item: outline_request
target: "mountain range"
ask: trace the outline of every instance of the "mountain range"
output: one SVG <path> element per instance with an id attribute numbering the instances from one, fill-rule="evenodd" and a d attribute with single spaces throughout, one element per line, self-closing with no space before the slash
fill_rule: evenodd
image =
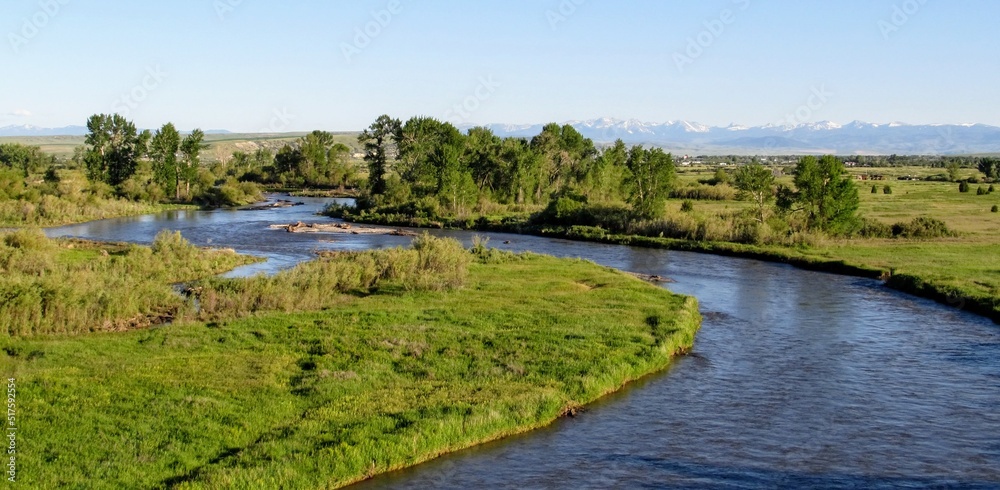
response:
<path id="1" fill-rule="evenodd" d="M 843 125 L 827 121 L 794 125 L 769 125 L 750 127 L 732 124 L 724 127 L 711 126 L 689 121 L 674 121 L 655 123 L 607 118 L 566 122 L 599 145 L 606 145 L 620 139 L 630 145 L 638 144 L 662 147 L 675 153 L 708 154 L 957 154 L 1000 153 L 1000 127 L 978 124 L 941 124 L 913 125 L 901 123 L 878 124 L 856 121 Z M 70 126 L 59 128 L 42 128 L 26 125 L 0 127 L 0 136 L 82 136 L 88 131 L 82 126 Z M 543 124 L 512 125 L 508 124 L 488 124 L 488 128 L 501 137 L 533 137 L 541 132 Z M 210 130 L 206 134 L 227 134 L 227 130 Z M 468 129 L 473 125 L 462 125 L 460 129 Z"/>
<path id="2" fill-rule="evenodd" d="M 675 152 L 681 151 L 700 154 L 799 154 L 804 153 L 863 154 L 960 154 L 1000 152 L 1000 127 L 981 124 L 933 125 L 913 125 L 901 123 L 878 124 L 856 121 L 843 125 L 827 121 L 794 125 L 770 125 L 751 127 L 732 124 L 724 127 L 715 127 L 688 121 L 674 121 L 659 123 L 604 118 L 591 120 L 567 122 L 584 136 L 599 144 L 606 144 L 619 139 L 626 143 L 659 146 Z M 544 125 L 518 125 L 492 124 L 486 126 L 499 136 L 531 137 L 539 133 Z"/>

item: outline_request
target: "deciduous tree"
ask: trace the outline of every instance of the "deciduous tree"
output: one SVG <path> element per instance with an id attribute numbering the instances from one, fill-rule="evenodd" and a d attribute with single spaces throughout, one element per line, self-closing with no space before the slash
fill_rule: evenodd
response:
<path id="1" fill-rule="evenodd" d="M 757 218 L 760 223 L 764 223 L 767 204 L 774 199 L 774 176 L 771 170 L 762 165 L 755 159 L 751 164 L 743 165 L 736 169 L 733 176 L 734 183 L 739 192 L 741 198 L 752 201 L 757 209 Z"/>
<path id="2" fill-rule="evenodd" d="M 673 184 L 675 170 L 671 155 L 664 152 L 659 148 L 647 149 L 637 145 L 630 150 L 626 164 L 629 171 L 627 180 L 630 191 L 629 201 L 632 206 L 634 215 L 640 219 L 652 219 L 661 216 L 664 211 L 665 204 Z"/>
<path id="3" fill-rule="evenodd" d="M 382 115 L 368 128 L 364 130 L 358 139 L 359 143 L 363 144 L 365 149 L 364 159 L 367 163 L 369 172 L 368 183 L 368 190 L 371 195 L 383 194 L 386 189 L 386 176 L 389 170 L 388 165 L 389 159 L 396 156 L 394 142 L 399 140 L 400 136 L 401 123 L 398 119 L 394 119 L 387 115 Z"/>
<path id="4" fill-rule="evenodd" d="M 84 141 L 88 147 L 84 156 L 88 177 L 94 181 L 101 181 L 117 187 L 135 173 L 139 156 L 145 152 L 144 143 L 145 136 L 140 135 L 132 122 L 117 114 L 110 115 L 100 114 L 91 116 L 87 123 L 88 133 Z"/>

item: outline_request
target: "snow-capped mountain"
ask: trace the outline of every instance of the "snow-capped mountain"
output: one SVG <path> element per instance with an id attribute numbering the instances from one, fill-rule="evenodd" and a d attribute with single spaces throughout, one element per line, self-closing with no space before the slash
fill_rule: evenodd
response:
<path id="1" fill-rule="evenodd" d="M 663 123 L 649 123 L 633 119 L 625 120 L 602 118 L 584 121 L 571 121 L 567 123 L 598 144 L 607 144 L 619 139 L 629 144 L 644 144 L 689 152 L 761 154 L 785 153 L 890 154 L 945 154 L 1000 153 L 1000 127 L 979 124 L 925 125 L 913 125 L 896 122 L 884 124 L 854 121 L 843 125 L 829 121 L 790 125 L 770 124 L 762 126 L 749 127 L 733 123 L 725 127 L 714 127 L 690 121 L 670 121 Z M 544 124 L 524 125 L 491 124 L 486 126 L 500 137 L 532 137 L 541 132 Z"/>
<path id="2" fill-rule="evenodd" d="M 1000 153 L 1000 127 L 978 124 L 937 124 L 913 125 L 900 122 L 880 123 L 853 121 L 843 125 L 828 121 L 792 125 L 774 124 L 751 127 L 732 123 L 722 128 L 683 120 L 652 123 L 631 119 L 600 118 L 591 120 L 566 122 L 599 145 L 610 144 L 619 138 L 629 145 L 638 144 L 657 146 L 676 152 L 707 154 L 788 154 L 811 153 L 861 154 L 945 154 Z M 84 126 L 69 126 L 61 128 L 43 128 L 27 125 L 0 127 L 0 136 L 80 136 L 88 133 Z M 486 124 L 497 136 L 532 138 L 541 132 L 545 124 Z M 205 133 L 226 133 L 226 130 L 212 130 Z M 467 130 L 473 125 L 462 125 L 460 129 Z"/>

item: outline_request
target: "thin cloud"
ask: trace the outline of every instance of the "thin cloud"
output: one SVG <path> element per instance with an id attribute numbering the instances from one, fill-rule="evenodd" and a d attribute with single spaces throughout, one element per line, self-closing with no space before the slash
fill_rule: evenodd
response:
<path id="1" fill-rule="evenodd" d="M 32 113 L 29 111 L 25 109 L 17 109 L 7 115 L 18 117 L 31 117 Z"/>

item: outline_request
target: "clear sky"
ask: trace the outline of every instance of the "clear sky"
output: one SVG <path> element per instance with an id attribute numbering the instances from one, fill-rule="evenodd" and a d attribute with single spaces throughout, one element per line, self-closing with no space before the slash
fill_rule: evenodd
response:
<path id="1" fill-rule="evenodd" d="M 384 112 L 402 119 L 421 114 L 464 123 L 535 123 L 609 117 L 647 121 L 690 120 L 712 125 L 831 121 L 1000 124 L 1000 2 L 989 0 L 721 0 L 693 1 L 555 0 L 407 0 L 349 1 L 182 0 L 160 1 L 6 0 L 0 3 L 0 67 L 0 125 L 25 124 L 47 127 L 83 124 L 91 113 L 122 112 L 146 129 L 171 121 L 180 128 L 227 129 L 235 131 L 359 130 Z"/>

